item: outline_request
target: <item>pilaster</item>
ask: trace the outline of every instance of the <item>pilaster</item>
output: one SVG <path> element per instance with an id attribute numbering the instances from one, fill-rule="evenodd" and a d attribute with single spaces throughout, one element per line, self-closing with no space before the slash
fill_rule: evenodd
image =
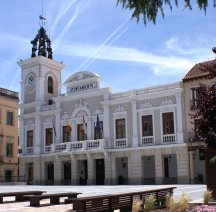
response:
<path id="1" fill-rule="evenodd" d="M 128 168 L 128 172 L 129 184 L 141 184 L 142 175 L 141 162 L 141 156 L 140 151 L 131 151 L 130 157 L 127 159 L 129 159 L 128 164 L 129 165 L 127 166 L 131 168 Z"/>
<path id="2" fill-rule="evenodd" d="M 163 165 L 162 154 L 160 149 L 155 149 L 155 170 L 156 178 L 155 180 L 156 184 L 162 184 L 163 176 Z"/>
<path id="3" fill-rule="evenodd" d="M 62 184 L 61 183 L 61 172 L 62 174 L 61 167 L 61 161 L 59 157 L 59 156 L 56 155 L 54 162 L 54 179 L 55 183 L 53 184 L 58 185 Z"/>
<path id="4" fill-rule="evenodd" d="M 108 148 L 111 148 L 110 135 L 110 111 L 109 106 L 110 105 L 106 104 L 104 106 L 104 126 L 103 128 L 104 138 L 107 142 L 108 146 Z"/>
<path id="5" fill-rule="evenodd" d="M 87 162 L 88 172 L 88 176 L 87 185 L 92 185 L 94 182 L 94 165 L 93 163 L 94 161 L 91 155 L 89 154 L 87 154 Z"/>
<path id="6" fill-rule="evenodd" d="M 41 140 L 41 116 L 39 112 L 35 114 L 35 129 L 34 134 L 35 142 L 34 144 L 35 154 L 40 154 L 42 145 L 41 142 L 42 138 Z"/>
<path id="7" fill-rule="evenodd" d="M 74 185 L 78 185 L 79 183 L 79 181 L 77 177 L 77 162 L 76 158 L 72 153 L 71 158 L 71 184 Z"/>
<path id="8" fill-rule="evenodd" d="M 181 93 L 177 93 L 179 94 L 175 94 L 176 98 L 177 112 L 177 122 L 176 120 L 177 124 L 177 141 L 178 143 L 182 143 L 184 142 L 183 131 L 183 126 L 182 111 L 182 106 Z"/>
<path id="9" fill-rule="evenodd" d="M 108 152 L 105 152 L 104 155 L 105 172 L 105 180 L 104 184 L 106 185 L 110 185 L 111 183 L 111 161 L 110 156 Z"/>
<path id="10" fill-rule="evenodd" d="M 136 100 L 132 100 L 131 102 L 132 106 L 132 131 L 133 129 L 132 142 L 133 142 L 132 145 L 133 147 L 137 147 L 139 146 L 138 141 L 138 134 L 137 129 L 138 131 L 137 122 L 137 117 L 136 106 L 137 108 L 136 104 Z"/>

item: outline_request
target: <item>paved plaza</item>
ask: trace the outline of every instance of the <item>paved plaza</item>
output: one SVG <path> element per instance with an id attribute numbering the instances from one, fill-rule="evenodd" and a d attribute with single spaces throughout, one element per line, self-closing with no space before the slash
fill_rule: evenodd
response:
<path id="1" fill-rule="evenodd" d="M 8 186 L 0 186 L 0 192 L 26 191 L 34 190 L 38 190 L 47 191 L 47 193 L 74 192 L 78 192 L 83 193 L 78 197 L 91 196 L 106 194 L 114 194 L 126 192 L 145 190 L 150 190 L 158 188 L 163 188 L 169 186 L 174 186 L 178 187 L 174 190 L 174 196 L 179 196 L 183 193 L 187 194 L 191 197 L 193 202 L 198 202 L 202 201 L 202 194 L 206 189 L 206 185 L 147 185 L 134 185 L 126 186 L 128 185 L 122 186 L 35 186 L 31 185 L 21 186 L 12 186 L 6 185 Z M 64 204 L 64 198 L 61 199 L 62 204 L 58 205 L 49 205 L 49 201 L 48 199 L 40 201 L 42 206 L 38 208 L 30 207 L 29 201 L 23 202 L 14 202 L 14 197 L 4 197 L 4 203 L 0 205 L 0 211 L 12 212 L 16 211 L 17 212 L 32 212 L 36 211 L 39 212 L 44 211 L 65 212 L 63 211 L 69 212 L 72 208 L 72 204 Z"/>

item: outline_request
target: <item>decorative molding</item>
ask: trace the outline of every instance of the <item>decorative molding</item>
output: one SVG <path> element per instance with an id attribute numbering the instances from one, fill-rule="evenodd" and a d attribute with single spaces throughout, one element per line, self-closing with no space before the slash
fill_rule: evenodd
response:
<path id="1" fill-rule="evenodd" d="M 64 112 L 64 114 L 61 120 L 64 121 L 66 121 L 70 118 L 67 112 Z"/>
<path id="2" fill-rule="evenodd" d="M 52 122 L 52 117 L 51 116 L 47 116 L 44 121 L 45 122 Z"/>
<path id="3" fill-rule="evenodd" d="M 79 103 L 76 103 L 75 106 L 77 108 L 88 107 L 88 102 L 83 99 L 80 99 Z"/>
<path id="4" fill-rule="evenodd" d="M 96 107 L 96 110 L 91 114 L 94 116 L 96 116 L 98 113 L 98 115 L 102 115 L 103 113 L 103 111 L 98 107 Z"/>
<path id="5" fill-rule="evenodd" d="M 150 102 L 144 101 L 145 102 L 141 104 L 140 109 L 143 109 L 152 107 L 152 104 Z"/>
<path id="6" fill-rule="evenodd" d="M 115 109 L 114 113 L 115 112 L 118 112 L 116 113 L 121 112 L 125 112 L 126 111 L 124 107 L 122 105 L 118 105 Z"/>
<path id="7" fill-rule="evenodd" d="M 140 110 L 140 115 L 144 115 L 153 114 L 155 112 L 152 110 L 142 110 L 141 112 Z"/>
<path id="8" fill-rule="evenodd" d="M 33 119 L 29 119 L 26 121 L 26 125 L 34 125 L 34 120 Z"/>
<path id="9" fill-rule="evenodd" d="M 160 105 L 163 106 L 171 105 L 174 104 L 172 100 L 167 98 L 163 100 Z"/>
<path id="10" fill-rule="evenodd" d="M 84 117 L 89 115 L 84 111 L 82 110 L 80 111 L 76 114 L 76 118 L 79 118 L 84 116 Z"/>

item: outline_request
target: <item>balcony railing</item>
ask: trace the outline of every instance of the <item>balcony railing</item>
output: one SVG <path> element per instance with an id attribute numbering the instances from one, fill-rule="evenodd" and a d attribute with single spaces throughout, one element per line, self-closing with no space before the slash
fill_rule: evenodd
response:
<path id="1" fill-rule="evenodd" d="M 154 137 L 152 136 L 148 136 L 146 137 L 142 137 L 141 140 L 141 146 L 155 145 L 154 144 Z"/>
<path id="2" fill-rule="evenodd" d="M 50 147 L 52 146 L 45 146 L 44 149 L 44 153 L 50 153 L 52 148 Z"/>
<path id="3" fill-rule="evenodd" d="M 167 134 L 169 135 L 165 135 L 161 136 L 164 138 L 162 138 L 163 142 L 163 144 L 171 144 L 176 143 L 176 135 L 174 134 Z"/>
<path id="4" fill-rule="evenodd" d="M 125 139 L 116 139 L 114 142 L 114 148 L 124 148 L 128 147 L 127 141 L 126 137 Z"/>
<path id="5" fill-rule="evenodd" d="M 26 154 L 30 155 L 33 154 L 34 154 L 34 147 L 27 147 L 26 150 Z"/>
<path id="6" fill-rule="evenodd" d="M 49 146 L 45 146 L 44 149 L 44 153 L 57 152 L 62 152 L 79 151 L 90 150 L 101 149 L 106 148 L 106 143 L 105 139 L 101 139 L 97 140 L 89 140 L 81 141 L 71 142 L 61 143 L 53 144 Z"/>
<path id="7" fill-rule="evenodd" d="M 59 152 L 66 151 L 67 147 L 67 143 L 58 143 L 60 144 L 55 144 L 55 152 Z"/>

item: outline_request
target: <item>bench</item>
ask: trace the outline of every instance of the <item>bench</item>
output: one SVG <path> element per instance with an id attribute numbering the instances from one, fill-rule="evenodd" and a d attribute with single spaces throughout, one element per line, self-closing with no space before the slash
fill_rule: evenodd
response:
<path id="1" fill-rule="evenodd" d="M 44 193 L 44 191 L 19 191 L 15 192 L 8 192 L 0 193 L 0 203 L 3 203 L 3 197 L 15 196 L 15 201 L 23 201 L 25 200 L 24 196 L 27 195 L 42 195 L 40 194 Z"/>
<path id="2" fill-rule="evenodd" d="M 156 201 L 156 206 L 157 208 L 161 208 L 165 207 L 166 196 L 169 194 L 173 195 L 172 194 L 175 187 L 166 187 L 166 188 L 150 190 L 141 191 L 124 193 L 118 194 L 111 194 L 107 195 L 95 196 L 84 197 L 68 200 L 68 203 L 70 200 L 73 204 L 73 211 L 76 212 L 109 212 L 113 211 L 117 209 L 120 209 L 120 211 L 129 210 L 133 209 L 132 208 L 133 200 L 136 199 L 144 199 L 149 196 L 152 195 L 155 197 Z"/>
<path id="3" fill-rule="evenodd" d="M 82 193 L 68 192 L 66 193 L 54 193 L 41 195 L 37 195 L 30 197 L 30 206 L 39 207 L 40 205 L 40 200 L 45 199 L 50 199 L 50 204 L 59 204 L 60 202 L 60 198 L 62 197 L 66 197 L 71 199 L 73 198 L 77 198 L 77 195 Z"/>

